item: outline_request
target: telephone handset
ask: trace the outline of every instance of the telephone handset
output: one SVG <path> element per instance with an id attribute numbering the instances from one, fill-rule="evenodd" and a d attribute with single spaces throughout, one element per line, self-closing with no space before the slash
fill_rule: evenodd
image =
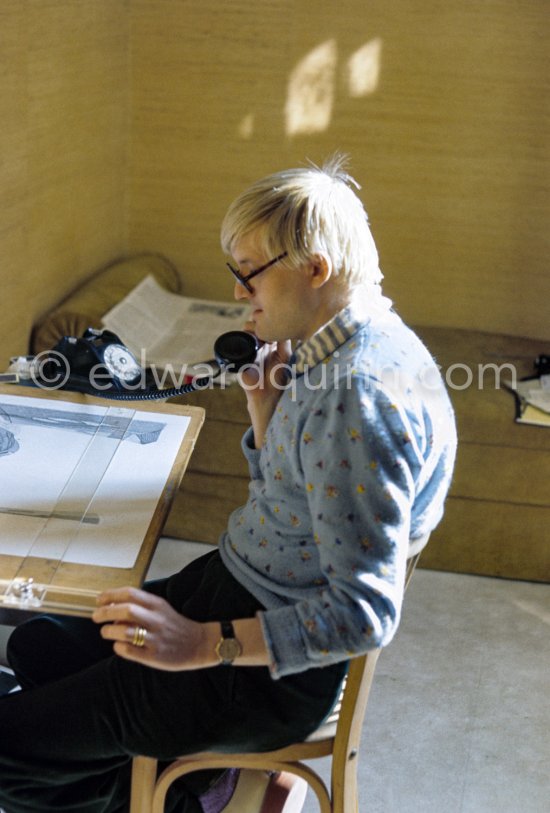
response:
<path id="1" fill-rule="evenodd" d="M 223 372 L 237 372 L 245 366 L 253 363 L 259 348 L 259 342 L 253 334 L 243 331 L 230 331 L 219 336 L 214 343 L 214 359 L 204 363 L 217 365 L 211 375 L 201 376 L 181 386 L 161 389 L 152 382 L 133 354 L 113 331 L 88 328 L 81 338 L 63 337 L 53 349 L 40 357 L 40 367 L 31 374 L 34 383 L 44 388 L 73 390 L 117 400 L 150 400 L 171 398 L 204 388 L 215 378 Z M 102 383 L 94 386 L 94 380 Z"/>

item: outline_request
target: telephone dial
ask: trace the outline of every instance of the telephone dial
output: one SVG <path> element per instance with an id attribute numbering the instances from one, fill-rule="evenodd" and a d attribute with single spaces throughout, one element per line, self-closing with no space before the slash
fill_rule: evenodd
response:
<path id="1" fill-rule="evenodd" d="M 45 388 L 74 390 L 117 400 L 148 400 L 172 398 L 204 388 L 224 371 L 237 372 L 245 366 L 253 363 L 259 348 L 259 342 L 253 334 L 243 331 L 230 331 L 219 336 L 214 343 L 214 359 L 204 363 L 215 365 L 211 375 L 199 377 L 181 386 L 169 388 L 158 388 L 152 381 L 149 371 L 142 368 L 133 354 L 113 331 L 88 328 L 80 338 L 64 336 L 51 351 L 41 355 L 39 366 L 30 372 L 34 383 Z M 94 387 L 94 381 L 100 382 Z"/>

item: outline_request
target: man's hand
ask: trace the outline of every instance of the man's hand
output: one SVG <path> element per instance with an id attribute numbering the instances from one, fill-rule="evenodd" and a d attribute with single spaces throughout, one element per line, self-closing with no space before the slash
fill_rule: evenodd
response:
<path id="1" fill-rule="evenodd" d="M 243 369 L 239 374 L 239 380 L 246 393 L 248 409 L 252 423 L 256 448 L 260 448 L 263 444 L 266 429 L 282 393 L 287 385 L 290 371 L 288 363 L 291 355 L 291 346 L 290 341 L 264 344 L 258 353 L 254 364 Z"/>
<path id="2" fill-rule="evenodd" d="M 193 621 L 178 613 L 162 598 L 136 588 L 129 587 L 104 591 L 98 598 L 98 607 L 91 616 L 95 622 L 102 625 L 101 636 L 114 642 L 113 651 L 120 656 L 156 668 L 170 671 L 196 669 L 216 665 L 215 646 L 219 636 L 219 625 L 214 622 L 203 624 Z M 137 634 L 137 640 L 141 645 L 132 644 L 139 627 L 146 632 Z"/>

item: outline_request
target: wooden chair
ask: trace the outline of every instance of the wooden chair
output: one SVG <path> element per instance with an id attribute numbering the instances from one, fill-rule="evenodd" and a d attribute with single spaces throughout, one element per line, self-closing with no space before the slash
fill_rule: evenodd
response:
<path id="1" fill-rule="evenodd" d="M 264 771 L 285 771 L 304 778 L 316 795 L 321 813 L 358 813 L 357 763 L 361 733 L 369 695 L 380 650 L 376 649 L 352 659 L 339 700 L 330 717 L 305 741 L 272 751 L 260 753 L 233 753 L 201 752 L 176 759 L 157 778 L 157 759 L 137 755 L 133 761 L 130 813 L 163 813 L 166 793 L 174 780 L 185 774 L 204 769 L 237 768 Z M 330 790 L 319 775 L 303 761 L 331 756 L 331 785 Z M 419 557 L 418 553 L 408 560 L 405 587 L 409 582 Z"/>

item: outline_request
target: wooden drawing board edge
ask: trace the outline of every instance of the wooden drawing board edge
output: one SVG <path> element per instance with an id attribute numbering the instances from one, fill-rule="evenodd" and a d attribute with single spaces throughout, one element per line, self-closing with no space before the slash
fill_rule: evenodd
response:
<path id="1" fill-rule="evenodd" d="M 77 404 L 89 404 L 104 407 L 123 407 L 142 412 L 163 413 L 188 417 L 190 421 L 166 482 L 155 509 L 133 568 L 118 568 L 68 563 L 34 557 L 20 557 L 0 554 L 0 575 L 1 579 L 31 578 L 37 583 L 50 584 L 54 572 L 55 580 L 50 587 L 53 595 L 59 587 L 56 612 L 77 615 L 88 614 L 80 609 L 83 604 L 90 607 L 90 612 L 95 604 L 95 596 L 108 587 L 139 586 L 142 582 L 155 550 L 163 526 L 186 469 L 205 417 L 205 410 L 200 407 L 167 403 L 163 401 L 120 401 L 61 390 L 53 391 L 24 386 L 0 385 L 0 397 L 8 395 L 64 401 Z M 30 610 L 34 609 L 27 606 L 21 609 Z"/>

